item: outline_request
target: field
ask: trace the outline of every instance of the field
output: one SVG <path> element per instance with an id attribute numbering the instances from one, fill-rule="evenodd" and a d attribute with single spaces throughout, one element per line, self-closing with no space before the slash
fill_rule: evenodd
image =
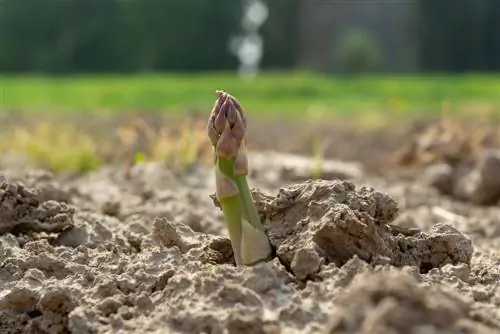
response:
<path id="1" fill-rule="evenodd" d="M 246 82 L 225 74 L 202 75 L 81 76 L 46 79 L 41 77 L 0 77 L 0 316 L 0 333 L 281 333 L 361 334 L 375 333 L 496 333 L 500 331 L 500 123 L 500 77 L 482 75 L 410 77 L 320 77 L 303 74 L 267 74 L 255 81 Z M 214 198 L 215 185 L 212 149 L 205 129 L 217 88 L 226 90 L 239 100 L 248 117 L 249 181 L 255 203 L 273 252 L 269 261 L 246 267 L 235 266 L 235 258 L 223 215 Z"/>
<path id="2" fill-rule="evenodd" d="M 223 88 L 245 101 L 249 113 L 264 116 L 303 116 L 306 111 L 326 116 L 377 113 L 430 114 L 440 109 L 443 101 L 449 102 L 457 113 L 469 113 L 471 108 L 479 108 L 483 111 L 500 112 L 500 78 L 496 75 L 481 75 L 477 74 L 450 76 L 429 75 L 423 76 L 321 77 L 309 74 L 278 74 L 263 74 L 256 81 L 243 81 L 230 74 L 194 75 L 82 76 L 53 78 L 35 77 L 0 77 L 1 97 L 4 110 L 47 111 L 51 113 L 72 111 L 99 112 L 141 110 L 159 111 L 169 113 L 181 113 L 189 108 L 206 110 L 206 105 L 212 103 L 214 90 Z"/>

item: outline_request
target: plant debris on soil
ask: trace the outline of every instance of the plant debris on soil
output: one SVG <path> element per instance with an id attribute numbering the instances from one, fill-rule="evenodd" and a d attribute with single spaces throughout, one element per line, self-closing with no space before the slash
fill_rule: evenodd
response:
<path id="1" fill-rule="evenodd" d="M 271 173 L 268 159 L 250 158 L 252 194 L 274 252 L 273 260 L 248 267 L 236 267 L 222 214 L 213 195 L 214 190 L 213 169 L 195 166 L 183 173 L 174 173 L 163 164 L 151 162 L 138 164 L 130 168 L 107 166 L 85 175 L 54 175 L 45 171 L 3 170 L 0 180 L 0 333 L 205 333 L 209 334 L 270 333 L 363 333 L 500 333 L 500 185 L 494 175 L 500 175 L 499 152 L 492 149 L 481 153 L 471 162 L 434 161 L 426 172 L 396 171 L 376 176 L 357 163 L 328 161 L 322 179 L 313 179 L 314 168 L 299 157 L 284 155 L 274 159 Z"/>

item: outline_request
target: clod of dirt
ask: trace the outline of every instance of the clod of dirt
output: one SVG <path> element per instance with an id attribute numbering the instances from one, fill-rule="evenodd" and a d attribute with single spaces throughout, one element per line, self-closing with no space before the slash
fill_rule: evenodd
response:
<path id="1" fill-rule="evenodd" d="M 367 272 L 357 275 L 350 286 L 338 296 L 330 321 L 324 334 L 372 333 L 376 334 L 391 333 L 494 333 L 491 329 L 473 319 L 470 300 L 463 297 L 457 292 L 443 286 L 422 287 L 415 277 L 403 271 L 393 269 L 388 271 L 379 273 Z"/>
<path id="2" fill-rule="evenodd" d="M 170 221 L 165 218 L 156 218 L 153 224 L 153 237 L 157 243 L 168 248 L 174 247 L 178 247 L 181 253 L 188 253 L 188 255 L 196 257 L 204 263 L 220 264 L 227 263 L 234 263 L 234 256 L 230 239 L 224 237 L 201 233 L 193 231 L 190 227 L 182 223 Z"/>
<path id="3" fill-rule="evenodd" d="M 424 175 L 428 183 L 438 189 L 441 193 L 451 195 L 458 199 L 476 204 L 495 204 L 500 198 L 500 178 L 497 177 L 500 172 L 500 150 L 496 149 L 488 149 L 481 152 L 480 155 L 473 164 L 467 163 L 460 163 L 452 165 L 444 163 L 429 166 L 426 170 Z"/>
<path id="4" fill-rule="evenodd" d="M 50 200 L 41 203 L 37 191 L 26 188 L 21 183 L 14 183 L 2 182 L 0 185 L 0 235 L 7 233 L 11 233 L 15 234 L 37 232 L 58 233 L 73 226 L 73 220 L 74 209 L 65 204 Z"/>
<path id="5" fill-rule="evenodd" d="M 105 215 L 116 217 L 119 217 L 121 209 L 121 203 L 118 201 L 107 201 L 102 204 L 101 208 L 101 212 Z"/>
<path id="6" fill-rule="evenodd" d="M 212 170 L 194 170 L 177 177 L 166 168 L 164 164 L 156 162 L 150 162 L 134 165 L 129 176 L 125 178 L 125 172 L 118 168 L 104 167 L 97 171 L 73 180 L 70 184 L 75 191 L 73 198 L 73 204 L 80 209 L 101 213 L 127 223 L 134 220 L 141 220 L 149 230 L 155 218 L 164 217 L 170 220 L 180 221 L 188 225 L 195 231 L 220 235 L 226 233 L 221 214 L 211 208 L 211 202 L 204 196 L 199 196 L 200 193 L 211 191 L 214 187 Z"/>
<path id="7" fill-rule="evenodd" d="M 426 272 L 433 268 L 442 266 L 448 263 L 470 263 L 473 250 L 471 241 L 452 226 L 445 224 L 437 224 L 427 233 L 416 230 L 409 230 L 388 224 L 394 220 L 398 213 L 397 203 L 386 194 L 367 186 L 356 187 L 351 181 L 339 181 L 312 180 L 281 189 L 275 197 L 263 194 L 254 190 L 253 195 L 266 226 L 269 239 L 279 258 L 298 277 L 303 278 L 315 274 L 321 262 L 335 264 L 341 266 L 354 256 L 370 263 L 389 263 L 396 266 L 414 265 L 422 272 Z"/>
<path id="8" fill-rule="evenodd" d="M 43 202 L 51 200 L 68 204 L 72 203 L 72 196 L 71 192 L 61 187 L 60 183 L 55 179 L 55 175 L 49 172 L 43 170 L 23 171 L 20 172 L 16 170 L 17 171 L 8 171 L 6 181 L 13 183 L 20 182 L 27 188 L 36 190 L 39 202 Z"/>
<path id="9" fill-rule="evenodd" d="M 114 217 L 106 216 L 88 212 L 77 211 L 73 217 L 73 228 L 66 230 L 59 234 L 53 243 L 59 246 L 64 246 L 74 248 L 80 246 L 84 246 L 92 248 L 96 248 L 100 246 L 111 247 L 119 249 L 128 250 L 131 248 L 140 249 L 141 239 L 138 239 L 138 235 L 130 230 Z"/>
<path id="10" fill-rule="evenodd" d="M 226 321 L 226 329 L 228 334 L 280 334 L 281 332 L 279 324 L 277 321 L 273 322 L 272 321 L 264 322 L 258 315 L 250 314 L 246 314 L 243 312 L 238 313 L 232 313 Z"/>
<path id="11" fill-rule="evenodd" d="M 10 328 L 14 327 L 28 329 L 45 333 L 62 333 L 67 327 L 67 315 L 74 309 L 76 302 L 73 294 L 68 287 L 63 284 L 44 284 L 45 276 L 39 269 L 28 269 L 22 279 L 3 284 L 3 290 L 0 295 L 0 308 L 13 315 L 15 315 L 11 321 Z"/>
<path id="12" fill-rule="evenodd" d="M 435 164 L 427 167 L 424 172 L 424 176 L 428 184 L 434 187 L 439 191 L 444 194 L 449 194 L 452 192 L 454 183 L 453 176 L 453 167 L 447 164 L 443 163 L 441 164 Z"/>
<path id="13" fill-rule="evenodd" d="M 284 153 L 270 152 L 254 152 L 249 155 L 249 159 L 252 163 L 251 176 L 266 183 L 277 185 L 286 182 L 298 182 L 305 181 L 312 178 L 333 179 L 347 180 L 356 179 L 363 175 L 363 167 L 358 163 L 333 160 L 320 160 L 316 161 L 308 157 L 297 155 Z"/>
<path id="14" fill-rule="evenodd" d="M 25 313 L 19 313 L 12 311 L 7 310 L 3 309 L 5 310 L 0 310 L 0 332 L 7 334 L 13 334 L 24 333 L 25 324 L 30 320 L 30 316 Z"/>
<path id="15" fill-rule="evenodd" d="M 313 249 L 303 248 L 299 248 L 295 253 L 290 265 L 292 271 L 298 279 L 305 279 L 309 276 L 318 272 L 323 261 L 321 259 L 318 253 Z"/>
<path id="16" fill-rule="evenodd" d="M 154 301 L 163 305 L 156 308 L 149 318 L 141 319 L 145 324 L 138 324 L 139 328 L 152 329 L 164 328 L 166 331 L 178 333 L 212 333 L 216 334 L 231 333 L 249 333 L 276 334 L 284 332 L 296 333 L 294 326 L 304 329 L 311 325 L 299 317 L 302 312 L 310 317 L 314 312 L 308 312 L 310 308 L 314 308 L 308 303 L 302 303 L 298 297 L 292 301 L 295 290 L 289 283 L 288 274 L 277 260 L 265 263 L 260 263 L 252 267 L 237 268 L 231 265 L 201 265 L 191 262 L 189 267 L 180 268 L 169 280 L 167 286 L 155 296 Z M 286 321 L 279 319 L 293 312 L 297 317 L 292 317 Z"/>
<path id="17" fill-rule="evenodd" d="M 477 127 L 475 120 L 469 120 L 465 123 L 458 120 L 444 117 L 438 120 L 416 124 L 409 132 L 410 136 L 405 137 L 405 140 L 410 139 L 396 154 L 396 160 L 398 164 L 403 165 L 427 164 L 437 162 L 443 162 L 453 165 L 473 160 L 475 153 L 487 146 L 485 139 L 489 137 L 494 141 L 497 136 L 495 128 L 484 128 L 484 126 Z"/>
<path id="18" fill-rule="evenodd" d="M 453 193 L 456 198 L 467 200 L 475 204 L 489 204 L 496 203 L 500 198 L 500 179 L 498 176 L 500 173 L 500 150 L 491 150 L 484 150 L 473 168 L 468 169 L 456 167 L 455 172 L 455 181 Z"/>

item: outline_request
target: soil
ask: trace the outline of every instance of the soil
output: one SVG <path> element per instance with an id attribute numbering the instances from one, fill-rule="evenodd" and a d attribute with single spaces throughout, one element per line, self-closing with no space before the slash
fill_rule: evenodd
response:
<path id="1" fill-rule="evenodd" d="M 170 170 L 160 163 L 142 163 L 128 169 L 123 166 L 106 166 L 85 175 L 56 175 L 42 170 L 30 171 L 4 166 L 0 183 L 0 333 L 205 333 L 209 334 L 264 333 L 364 333 L 500 333 L 500 184 L 496 181 L 500 172 L 500 152 L 491 148 L 466 161 L 439 160 L 424 168 L 403 170 L 391 169 L 376 173 L 361 159 L 325 160 L 319 173 L 312 159 L 285 153 L 259 151 L 250 154 L 252 193 L 274 252 L 273 260 L 248 267 L 236 267 L 221 212 L 212 196 L 214 190 L 213 169 L 196 165 L 181 173 Z M 369 140 L 365 138 L 357 148 L 366 147 Z"/>

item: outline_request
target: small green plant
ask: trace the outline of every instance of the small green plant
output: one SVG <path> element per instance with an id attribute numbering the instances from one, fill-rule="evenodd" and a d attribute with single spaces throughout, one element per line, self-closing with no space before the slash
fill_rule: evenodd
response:
<path id="1" fill-rule="evenodd" d="M 245 139 L 247 119 L 240 104 L 234 97 L 223 91 L 217 91 L 218 97 L 212 110 L 207 127 L 208 135 L 214 148 L 215 168 L 216 196 L 224 215 L 232 245 L 236 265 L 251 265 L 269 258 L 271 254 L 271 247 L 255 206 L 247 183 L 248 165 Z"/>
<path id="2" fill-rule="evenodd" d="M 323 147 L 321 139 L 316 136 L 315 135 L 312 139 L 312 143 L 313 163 L 312 178 L 316 179 L 320 179 L 323 175 L 323 170 L 324 156 Z"/>
<path id="3" fill-rule="evenodd" d="M 206 140 L 205 122 L 196 122 L 183 120 L 180 122 L 173 123 L 169 121 L 165 126 L 156 129 L 142 119 L 138 118 L 119 128 L 116 133 L 122 144 L 131 166 L 146 162 L 157 161 L 161 161 L 169 168 L 174 171 L 183 171 L 196 164 L 203 164 L 208 163 L 208 159 L 209 153 L 204 144 Z"/>
<path id="4" fill-rule="evenodd" d="M 25 154 L 31 164 L 31 168 L 46 168 L 56 172 L 89 172 L 99 167 L 103 162 L 98 151 L 98 146 L 94 139 L 80 131 L 70 124 L 53 123 L 49 121 L 45 122 L 39 122 L 34 129 L 30 129 L 21 127 L 14 129 L 2 138 L 3 146 L 3 150 L 8 150 Z"/>
<path id="5" fill-rule="evenodd" d="M 203 140 L 205 134 L 202 130 L 202 126 L 192 122 L 183 122 L 178 128 L 178 133 L 167 136 L 168 148 L 164 152 L 164 159 L 171 168 L 179 170 L 184 170 L 196 163 L 199 163 L 203 158 L 203 153 L 201 149 Z M 153 152 L 158 152 L 158 147 L 154 148 Z"/>
<path id="6" fill-rule="evenodd" d="M 145 154 L 141 152 L 136 152 L 134 156 L 134 163 L 136 164 L 145 163 L 147 159 Z"/>

